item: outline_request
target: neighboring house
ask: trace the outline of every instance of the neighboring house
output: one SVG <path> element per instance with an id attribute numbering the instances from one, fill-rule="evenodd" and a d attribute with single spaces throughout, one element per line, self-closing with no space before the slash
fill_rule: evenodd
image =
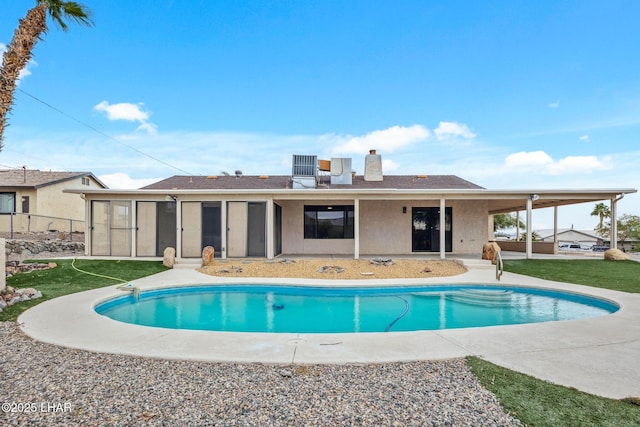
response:
<path id="1" fill-rule="evenodd" d="M 591 246 L 603 244 L 603 239 L 597 235 L 596 231 L 588 230 L 578 230 L 571 228 L 559 228 L 557 234 L 557 241 L 559 246 L 577 244 L 585 249 L 589 249 Z M 542 230 L 537 230 L 538 235 L 541 236 L 541 241 L 547 241 L 551 242 L 554 241 L 554 229 L 544 229 Z"/>
<path id="2" fill-rule="evenodd" d="M 61 231 L 68 231 L 73 220 L 73 231 L 84 231 L 85 209 L 85 203 L 79 194 L 64 193 L 65 189 L 81 189 L 92 190 L 108 188 L 90 172 L 58 172 L 34 170 L 24 169 L 0 170 L 0 232 L 10 232 L 12 227 L 14 232 L 39 232 L 52 230 Z"/>
<path id="3" fill-rule="evenodd" d="M 166 247 L 174 247 L 178 258 L 199 258 L 204 246 L 214 246 L 217 256 L 224 258 L 260 257 L 272 258 L 279 255 L 344 255 L 358 258 L 363 255 L 401 255 L 434 253 L 445 259 L 445 254 L 481 254 L 483 244 L 493 237 L 491 215 L 547 207 L 604 200 L 610 200 L 613 206 L 621 194 L 634 193 L 636 189 L 578 190 L 488 190 L 454 175 L 383 175 L 380 155 L 372 154 L 366 157 L 364 176 L 351 174 L 351 159 L 331 159 L 330 166 L 320 166 L 315 156 L 294 156 L 292 174 L 288 176 L 243 176 L 239 170 L 236 176 L 174 176 L 138 190 L 69 190 L 73 193 L 83 193 L 87 204 L 87 219 L 92 233 L 86 233 L 86 254 L 97 256 L 161 256 Z M 528 257 L 532 248 L 526 247 Z"/>

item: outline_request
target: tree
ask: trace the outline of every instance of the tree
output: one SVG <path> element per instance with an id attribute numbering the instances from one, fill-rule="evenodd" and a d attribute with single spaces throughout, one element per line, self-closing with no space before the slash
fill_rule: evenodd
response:
<path id="1" fill-rule="evenodd" d="M 516 219 L 516 216 L 512 214 L 495 214 L 494 217 L 494 231 L 506 229 L 514 228 L 518 225 L 518 228 L 522 229 L 526 228 L 523 222 Z"/>
<path id="2" fill-rule="evenodd" d="M 74 1 L 54 0 L 36 0 L 36 6 L 29 10 L 24 18 L 19 20 L 19 24 L 8 47 L 3 56 L 2 67 L 0 71 L 0 151 L 2 150 L 7 117 L 13 103 L 14 94 L 20 73 L 31 59 L 35 45 L 47 31 L 47 14 L 65 32 L 68 28 L 67 21 L 71 21 L 88 26 L 92 26 L 93 22 L 90 17 L 91 13 L 86 7 Z"/>
<path id="3" fill-rule="evenodd" d="M 531 235 L 532 241 L 539 241 L 542 239 L 540 235 L 537 232 L 533 231 L 532 231 Z M 525 234 L 521 235 L 519 240 L 521 241 L 525 241 L 527 240 L 527 236 L 528 235 Z"/>
<path id="4" fill-rule="evenodd" d="M 603 228 L 603 223 L 605 218 L 610 218 L 610 208 L 606 204 L 602 203 L 597 203 L 594 207 L 593 211 L 591 212 L 591 216 L 599 216 L 599 223 L 595 230 L 600 232 Z"/>
<path id="5" fill-rule="evenodd" d="M 640 216 L 635 215 L 623 214 L 617 222 L 617 226 L 618 238 L 619 242 L 624 245 L 625 242 L 629 240 L 640 240 Z"/>

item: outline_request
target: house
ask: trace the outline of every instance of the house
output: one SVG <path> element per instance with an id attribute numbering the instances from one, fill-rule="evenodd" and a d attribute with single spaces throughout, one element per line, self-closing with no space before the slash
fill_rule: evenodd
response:
<path id="1" fill-rule="evenodd" d="M 44 171 L 23 168 L 19 169 L 0 170 L 0 232 L 39 232 L 52 230 L 67 231 L 84 231 L 85 209 L 85 202 L 78 194 L 66 193 L 62 190 L 73 188 L 90 190 L 108 188 L 90 172 L 64 172 Z"/>
<path id="2" fill-rule="evenodd" d="M 528 215 L 537 208 L 610 199 L 614 213 L 616 200 L 621 194 L 634 193 L 636 189 L 580 190 L 488 190 L 454 175 L 383 175 L 381 157 L 373 151 L 365 158 L 365 174 L 356 176 L 351 171 L 351 159 L 338 158 L 319 162 L 315 156 L 294 155 L 291 176 L 245 176 L 238 170 L 235 176 L 173 176 L 138 190 L 76 189 L 69 192 L 83 194 L 86 201 L 87 221 L 92 232 L 86 235 L 86 255 L 135 257 L 161 256 L 166 247 L 175 247 L 177 259 L 200 258 L 203 247 L 210 245 L 215 248 L 216 256 L 224 258 L 265 257 L 269 259 L 279 255 L 343 255 L 356 257 L 372 255 L 403 255 L 433 253 L 445 258 L 446 254 L 480 254 L 484 243 L 493 237 L 492 214 L 526 210 Z M 530 238 L 522 248 L 529 257 L 533 250 Z"/>
<path id="3" fill-rule="evenodd" d="M 594 230 L 577 230 L 572 227 L 570 228 L 558 229 L 555 238 L 559 246 L 568 245 L 580 245 L 581 248 L 587 249 L 596 245 L 602 245 L 603 241 L 602 237 L 598 236 Z M 537 230 L 537 233 L 540 237 L 540 241 L 554 241 L 554 229 L 546 230 L 542 230 Z"/>

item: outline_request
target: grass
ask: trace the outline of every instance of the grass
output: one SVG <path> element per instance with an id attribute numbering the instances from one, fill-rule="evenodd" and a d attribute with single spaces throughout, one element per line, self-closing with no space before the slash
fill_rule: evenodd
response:
<path id="1" fill-rule="evenodd" d="M 496 395 L 507 412 L 528 426 L 608 426 L 615 427 L 640 425 L 640 406 L 628 401 L 603 398 L 566 387 L 557 385 L 495 365 L 476 357 L 468 357 L 467 362 L 475 376 L 479 379 L 483 386 Z"/>
<path id="2" fill-rule="evenodd" d="M 38 299 L 23 302 L 4 308 L 0 315 L 0 321 L 15 321 L 22 312 L 31 307 L 50 299 L 69 294 L 130 281 L 166 270 L 161 261 L 97 260 L 75 260 L 75 267 L 89 272 L 113 277 L 119 280 L 93 276 L 75 270 L 72 266 L 72 260 L 55 260 L 57 267 L 45 270 L 38 270 L 27 273 L 19 273 L 7 279 L 7 286 L 19 288 L 34 288 L 42 292 L 43 297 Z M 38 262 L 48 262 L 43 259 Z"/>
<path id="3" fill-rule="evenodd" d="M 552 260 L 531 259 L 527 260 L 509 260 L 504 262 L 504 271 L 550 280 L 585 285 L 619 291 L 634 293 L 640 292 L 640 282 L 638 278 L 640 274 L 640 262 L 632 261 L 611 261 L 602 259 L 590 260 L 577 259 L 563 260 Z"/>

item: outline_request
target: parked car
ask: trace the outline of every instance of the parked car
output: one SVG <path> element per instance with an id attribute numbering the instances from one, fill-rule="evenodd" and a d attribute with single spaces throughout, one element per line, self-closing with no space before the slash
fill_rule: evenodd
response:
<path id="1" fill-rule="evenodd" d="M 603 252 L 611 248 L 609 246 L 605 246 L 595 245 L 591 247 L 591 250 L 594 251 L 599 252 Z"/>
<path id="2" fill-rule="evenodd" d="M 564 250 L 583 250 L 584 248 L 579 244 L 565 244 L 567 243 L 559 245 L 559 249 Z"/>

